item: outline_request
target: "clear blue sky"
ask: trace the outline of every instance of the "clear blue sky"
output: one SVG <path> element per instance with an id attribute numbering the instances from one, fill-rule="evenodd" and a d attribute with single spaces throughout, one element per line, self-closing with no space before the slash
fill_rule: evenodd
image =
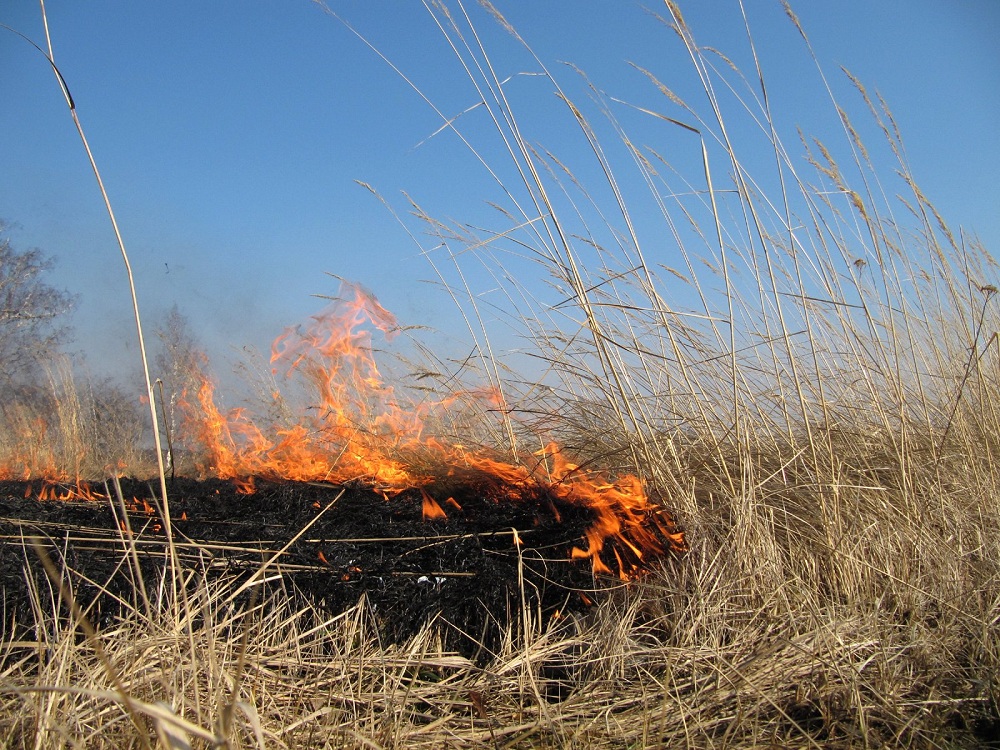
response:
<path id="1" fill-rule="evenodd" d="M 176 302 L 222 366 L 227 347 L 265 346 L 277 333 L 320 307 L 310 295 L 335 291 L 326 271 L 363 283 L 405 323 L 462 332 L 447 296 L 420 281 L 434 275 L 404 231 L 355 179 L 374 185 L 404 212 L 403 190 L 440 218 L 477 220 L 496 191 L 454 137 L 445 133 L 423 143 L 441 124 L 440 117 L 347 29 L 312 2 L 182 0 L 162 3 L 115 0 L 50 0 L 47 6 L 56 59 L 71 88 L 131 254 L 148 328 Z M 903 133 L 911 166 L 924 191 L 952 224 L 978 234 L 994 253 L 1000 251 L 1000 3 L 995 0 L 811 0 L 793 3 L 828 74 L 862 121 L 863 113 L 837 73 L 842 64 L 888 99 Z M 38 247 L 59 259 L 51 281 L 82 297 L 75 321 L 78 342 L 95 372 L 135 371 L 134 335 L 122 263 L 89 166 L 46 60 L 13 34 L 0 29 L 0 217 L 17 225 L 11 237 L 18 248 Z M 633 2 L 606 0 L 499 1 L 498 5 L 538 54 L 583 100 L 579 79 L 557 61 L 575 62 L 607 94 L 652 107 L 658 96 L 626 61 L 647 67 L 688 101 L 698 100 L 698 86 L 677 39 Z M 400 67 L 447 115 L 456 115 L 477 101 L 472 89 L 420 3 L 330 0 L 330 5 Z M 794 126 L 836 139 L 836 125 L 812 64 L 776 0 L 748 0 L 750 20 L 787 144 L 795 148 Z M 572 159 L 573 140 L 560 138 L 564 111 L 542 78 L 519 77 L 507 89 L 534 139 Z M 738 5 L 731 0 L 680 3 L 699 42 L 721 49 L 742 67 L 750 63 Z M 535 68 L 509 37 L 474 9 L 501 77 Z M 0 4 L 0 21 L 44 44 L 39 6 L 26 0 Z M 474 135 L 481 131 L 481 109 L 459 121 Z M 502 161 L 485 135 L 484 154 Z M 655 141 L 657 131 L 640 126 L 640 136 Z"/>

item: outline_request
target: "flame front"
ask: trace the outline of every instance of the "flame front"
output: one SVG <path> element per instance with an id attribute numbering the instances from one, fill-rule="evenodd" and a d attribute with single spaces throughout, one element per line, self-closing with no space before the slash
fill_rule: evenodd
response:
<path id="1" fill-rule="evenodd" d="M 383 489 L 396 490 L 422 485 L 430 479 L 414 476 L 405 464 L 392 456 L 419 444 L 422 423 L 417 410 L 403 411 L 396 402 L 393 389 L 384 384 L 371 351 L 371 334 L 361 326 L 371 323 L 391 339 L 397 322 L 372 296 L 356 285 L 346 285 L 354 294 L 353 300 L 337 300 L 311 319 L 311 325 L 286 329 L 273 344 L 271 360 L 274 374 L 301 374 L 319 399 L 317 405 L 290 425 L 274 428 L 269 436 L 238 408 L 223 416 L 214 401 L 214 386 L 206 377 L 198 388 L 196 409 L 188 408 L 188 423 L 209 453 L 208 465 L 202 468 L 212 475 L 250 482 L 255 477 L 304 481 L 368 481 Z"/>
<path id="2" fill-rule="evenodd" d="M 422 490 L 425 519 L 447 517 L 442 504 L 459 507 L 452 497 L 439 502 L 425 490 L 435 477 L 414 470 L 407 457 L 420 457 L 420 464 L 440 466 L 445 473 L 469 471 L 487 475 L 510 488 L 513 501 L 519 492 L 541 487 L 557 498 L 591 509 L 595 519 L 585 533 L 586 546 L 573 549 L 573 557 L 590 560 L 595 573 L 613 573 L 601 556 L 612 539 L 618 576 L 631 578 L 648 558 L 686 549 L 684 538 L 664 512 L 649 502 L 639 478 L 629 475 L 615 480 L 567 461 L 556 444 L 546 445 L 532 469 L 424 436 L 424 420 L 430 405 L 400 404 L 393 388 L 383 380 L 372 353 L 370 326 L 392 339 L 397 329 L 395 317 L 358 285 L 345 284 L 343 290 L 349 293 L 312 318 L 311 324 L 287 329 L 272 346 L 273 374 L 286 378 L 297 373 L 305 379 L 316 399 L 315 405 L 289 424 L 264 430 L 239 409 L 223 414 L 215 404 L 213 384 L 205 377 L 193 399 L 185 399 L 188 427 L 207 451 L 204 473 L 239 482 L 246 491 L 252 493 L 254 477 L 276 480 L 343 482 L 362 481 L 389 495 L 413 487 Z M 275 406 L 282 406 L 280 393 L 275 394 Z"/>

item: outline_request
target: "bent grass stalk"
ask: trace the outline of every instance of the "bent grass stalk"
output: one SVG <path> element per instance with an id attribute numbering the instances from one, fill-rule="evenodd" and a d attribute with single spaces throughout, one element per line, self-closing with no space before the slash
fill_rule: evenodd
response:
<path id="1" fill-rule="evenodd" d="M 156 456 L 165 531 L 167 535 L 173 569 L 172 585 L 177 586 L 177 577 L 180 573 L 173 545 L 169 544 L 173 533 L 156 405 L 156 398 L 150 373 L 137 294 L 131 265 L 108 194 L 76 109 L 76 105 L 66 81 L 55 62 L 44 0 L 39 0 L 48 51 L 39 50 L 44 54 L 52 69 L 63 95 L 95 176 L 125 267 L 133 310 L 140 355 Z"/>
<path id="2" fill-rule="evenodd" d="M 435 243 L 423 250 L 474 334 L 484 373 L 504 386 L 507 445 L 524 444 L 517 432 L 540 425 L 577 447 L 586 459 L 641 470 L 688 525 L 691 553 L 578 617 L 547 625 L 525 610 L 511 623 L 499 651 L 478 664 L 441 650 L 433 623 L 406 644 L 383 644 L 367 603 L 332 617 L 285 587 L 275 564 L 251 576 L 262 602 L 251 612 L 235 606 L 247 582 L 197 577 L 185 621 L 162 626 L 155 611 L 176 612 L 176 590 L 136 608 L 103 644 L 110 662 L 143 664 L 126 687 L 143 707 L 162 701 L 192 726 L 189 736 L 232 746 L 409 746 L 749 747 L 974 746 L 1000 718 L 1000 563 L 997 380 L 995 265 L 984 249 L 956 240 L 912 178 L 891 112 L 854 82 L 897 163 L 908 192 L 901 209 L 889 203 L 873 144 L 866 145 L 819 70 L 850 155 L 838 165 L 838 147 L 801 136 L 802 159 L 794 158 L 780 137 L 755 49 L 750 80 L 700 45 L 672 2 L 664 22 L 683 43 L 710 113 L 705 118 L 645 71 L 664 104 L 631 108 L 590 88 L 592 100 L 622 146 L 683 261 L 679 271 L 659 262 L 605 133 L 548 68 L 531 80 L 550 82 L 608 186 L 587 187 L 560 156 L 537 145 L 468 9 L 461 4 L 428 6 L 447 45 L 483 100 L 464 114 L 483 113 L 501 133 L 513 169 L 506 173 L 463 135 L 461 121 L 438 113 L 509 198 L 506 228 L 449 227 L 407 201 Z M 93 669 L 64 626 L 39 627 L 49 659 L 6 660 L 1 684 L 65 685 L 79 678 L 89 692 L 32 705 L 21 692 L 1 690 L 5 716 L 29 715 L 51 737 L 97 732 L 112 747 L 123 735 L 97 708 L 116 694 L 107 672 Z M 536 348 L 545 376 L 519 384 L 497 359 L 486 320 L 506 307 Z M 669 125 L 667 137 L 698 135 L 699 164 L 689 176 L 669 165 L 666 148 L 634 143 L 613 104 Z M 753 122 L 779 178 L 754 173 L 735 143 L 739 116 Z M 470 264 L 478 262 L 504 295 L 498 304 L 477 293 Z M 553 293 L 519 281 L 523 256 L 550 276 Z M 693 289 L 691 309 L 672 303 L 678 284 Z M 36 591 L 38 621 L 52 623 Z"/>
<path id="3" fill-rule="evenodd" d="M 156 399 L 150 374 L 136 289 L 131 265 L 108 194 L 77 112 L 75 103 L 66 81 L 55 62 L 44 0 L 40 0 L 40 4 L 48 52 L 39 49 L 49 62 L 65 100 L 93 171 L 120 250 L 126 272 L 133 309 L 141 361 L 144 377 L 159 474 L 161 495 L 163 501 L 167 534 L 171 534 L 169 506 L 156 407 Z"/>

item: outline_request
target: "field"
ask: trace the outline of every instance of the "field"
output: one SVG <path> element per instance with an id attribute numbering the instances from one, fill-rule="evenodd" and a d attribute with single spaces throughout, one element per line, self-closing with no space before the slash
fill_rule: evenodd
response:
<path id="1" fill-rule="evenodd" d="M 472 26 L 444 26 L 478 85 L 518 178 L 500 230 L 447 225 L 409 204 L 409 216 L 436 248 L 427 258 L 464 318 L 478 353 L 456 371 L 427 350 L 373 369 L 396 320 L 365 294 L 366 312 L 346 329 L 357 349 L 322 351 L 322 338 L 302 329 L 277 349 L 298 384 L 282 397 L 264 395 L 257 414 L 226 413 L 214 403 L 205 358 L 174 350 L 178 418 L 156 409 L 155 373 L 147 381 L 152 421 L 173 425 L 177 468 L 203 480 L 315 482 L 325 477 L 392 494 L 430 474 L 495 476 L 518 488 L 529 479 L 566 502 L 631 486 L 685 533 L 635 569 L 608 556 L 620 537 L 608 536 L 604 559 L 592 540 L 561 556 L 580 564 L 593 604 L 557 612 L 532 594 L 538 581 L 513 564 L 513 605 L 481 648 L 458 647 L 447 612 L 430 614 L 403 638 L 386 638 L 385 610 L 366 597 L 331 611 L 298 587 L 272 558 L 218 573 L 210 554 L 166 533 L 157 567 L 139 565 L 141 534 L 122 533 L 104 562 L 135 577 L 132 590 L 119 592 L 115 617 L 94 617 L 75 592 L 102 588 L 70 565 L 56 532 L 40 552 L 25 536 L 8 532 L 2 543 L 24 560 L 26 627 L 6 626 L 0 649 L 0 733 L 4 747 L 220 747 L 753 748 L 1000 747 L 1000 354 L 996 264 L 985 247 L 949 226 L 915 183 L 889 106 L 854 80 L 854 103 L 833 106 L 842 142 L 834 146 L 800 134 L 793 148 L 780 138 L 759 78 L 721 67 L 669 2 L 663 19 L 705 80 L 730 81 L 731 91 L 706 85 L 704 111 L 682 101 L 652 72 L 643 71 L 662 96 L 663 110 L 644 112 L 684 138 L 695 169 L 679 174 L 655 148 L 638 145 L 608 108 L 593 122 L 538 61 L 575 135 L 591 145 L 599 185 L 589 185 L 521 133 L 522 115 L 510 105 Z M 47 400 L 3 407 L 0 460 L 8 479 L 58 474 L 58 487 L 105 480 L 103 469 L 149 478 L 167 531 L 187 499 L 167 496 L 168 480 L 123 421 L 106 419 L 65 367 L 51 366 Z M 502 291 L 502 319 L 530 343 L 528 375 L 493 347 L 492 310 L 465 284 L 462 263 L 485 267 Z M 774 176 L 757 180 L 728 134 L 740 119 L 755 126 L 754 152 L 768 156 Z M 676 248 L 669 268 L 649 252 L 649 216 Z M 637 171 L 649 194 L 631 199 L 615 175 Z M 288 540 L 307 533 L 304 515 L 286 529 Z M 404 372 L 394 388 L 378 372 Z"/>

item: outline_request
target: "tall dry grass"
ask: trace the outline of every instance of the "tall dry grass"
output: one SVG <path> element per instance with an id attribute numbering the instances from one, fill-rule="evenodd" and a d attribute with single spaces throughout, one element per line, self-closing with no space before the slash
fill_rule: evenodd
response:
<path id="1" fill-rule="evenodd" d="M 463 5 L 440 5 L 431 10 L 510 150 L 509 201 L 490 230 L 448 226 L 410 206 L 433 236 L 428 255 L 466 319 L 481 356 L 479 371 L 504 396 L 505 427 L 495 434 L 515 456 L 529 449 L 528 435 L 544 434 L 609 467 L 637 471 L 689 529 L 690 554 L 607 598 L 585 617 L 546 628 L 528 611 L 498 652 L 479 665 L 440 650 L 436 622 L 407 644 L 383 646 L 367 605 L 328 618 L 266 574 L 254 606 L 236 596 L 237 584 L 188 570 L 185 604 L 164 585 L 150 585 L 152 612 L 134 602 L 115 629 L 98 634 L 106 665 L 61 612 L 39 610 L 35 640 L 5 644 L 1 713 L 7 746 L 330 747 L 982 747 L 1000 734 L 1000 551 L 998 539 L 996 272 L 988 251 L 948 227 L 916 185 L 889 107 L 856 80 L 854 105 L 829 105 L 842 135 L 837 145 L 779 133 L 759 67 L 744 74 L 698 43 L 676 6 L 668 2 L 659 21 L 687 53 L 704 95 L 701 105 L 681 101 L 655 71 L 644 71 L 663 107 L 630 108 L 593 89 L 589 102 L 574 102 L 539 59 L 536 65 L 566 107 L 568 125 L 589 144 L 602 184 L 588 186 L 559 155 L 536 146 Z M 493 346 L 490 316 L 497 316 L 529 338 L 536 367 L 521 381 Z M 621 111 L 660 121 L 665 143 L 647 147 L 629 138 Z M 697 170 L 681 174 L 663 156 L 677 137 L 696 157 Z M 893 163 L 882 161 L 849 110 L 872 123 Z M 469 263 L 486 272 L 500 291 L 491 300 L 472 285 Z M 658 209 L 656 233 L 631 207 L 651 203 Z M 751 124 L 757 140 L 736 146 L 739 121 Z M 664 262 L 656 236 L 671 238 L 670 262 Z M 788 11 L 809 56 L 808 37 Z M 648 192 L 632 198 L 637 175 Z M 541 267 L 550 288 L 534 284 Z"/>
<path id="2" fill-rule="evenodd" d="M 38 382 L 5 386 L 0 403 L 0 479 L 74 481 L 98 479 L 114 474 L 149 475 L 152 459 L 151 452 L 143 448 L 146 430 L 141 417 L 139 397 L 111 381 L 93 381 L 75 372 L 70 357 L 64 354 L 53 354 L 41 369 Z"/>

